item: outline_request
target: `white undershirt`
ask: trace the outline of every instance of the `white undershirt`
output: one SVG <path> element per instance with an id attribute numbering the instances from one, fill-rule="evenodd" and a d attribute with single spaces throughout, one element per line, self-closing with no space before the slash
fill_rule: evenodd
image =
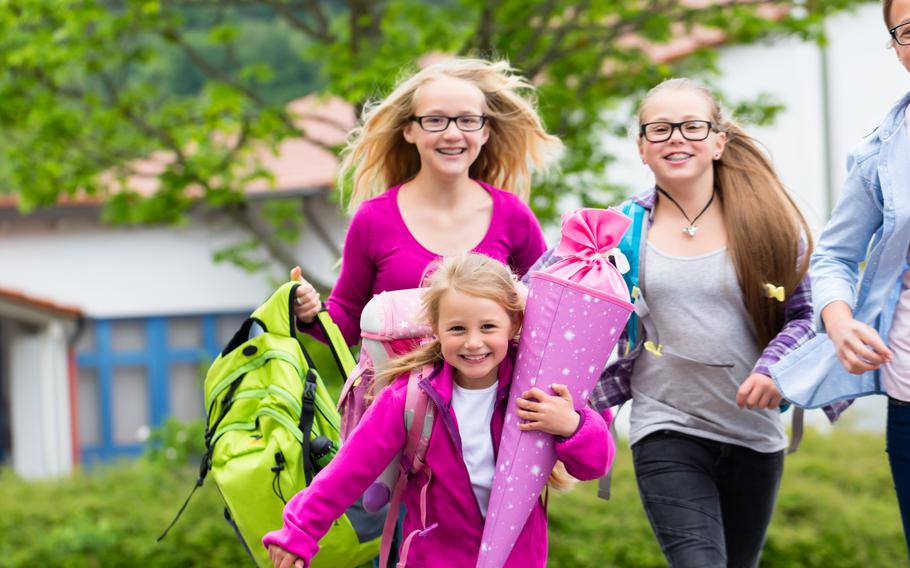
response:
<path id="1" fill-rule="evenodd" d="M 882 379 L 885 390 L 891 397 L 904 401 L 910 402 L 910 269 L 903 272 L 901 292 L 895 310 L 894 317 L 889 334 L 889 346 L 893 353 L 893 360 L 882 367 Z M 910 106 L 908 106 L 905 116 L 906 130 L 910 138 Z M 906 259 L 910 262 L 910 250 Z"/>
<path id="2" fill-rule="evenodd" d="M 454 384 L 452 406 L 455 412 L 462 444 L 462 455 L 469 474 L 473 492 L 484 518 L 487 510 L 495 467 L 493 444 L 490 428 L 498 384 L 496 383 L 483 389 L 466 389 Z"/>

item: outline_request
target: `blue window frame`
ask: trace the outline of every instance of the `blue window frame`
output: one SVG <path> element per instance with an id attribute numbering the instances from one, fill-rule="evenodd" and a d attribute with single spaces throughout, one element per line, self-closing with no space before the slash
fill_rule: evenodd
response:
<path id="1" fill-rule="evenodd" d="M 173 411 L 171 407 L 171 373 L 175 366 L 190 364 L 199 367 L 198 380 L 201 386 L 204 370 L 217 355 L 226 341 L 227 324 L 242 321 L 245 315 L 231 313 L 214 315 L 90 320 L 87 324 L 94 340 L 77 351 L 77 363 L 80 373 L 80 390 L 79 413 L 84 411 L 92 415 L 79 417 L 92 423 L 91 440 L 81 440 L 81 462 L 87 465 L 116 458 L 139 456 L 145 445 L 140 436 L 124 436 L 124 422 L 143 422 L 149 428 L 159 427 Z M 190 318 L 199 322 L 199 335 L 195 345 L 174 345 L 174 331 L 181 322 Z M 127 341 L 118 346 L 113 333 L 118 326 L 130 328 L 132 333 Z M 89 387 L 82 388 L 82 376 L 90 377 Z M 201 412 L 203 404 L 200 385 L 198 405 Z M 129 434 L 135 424 L 130 423 L 126 427 Z M 95 397 L 95 400 L 83 400 L 84 396 Z"/>

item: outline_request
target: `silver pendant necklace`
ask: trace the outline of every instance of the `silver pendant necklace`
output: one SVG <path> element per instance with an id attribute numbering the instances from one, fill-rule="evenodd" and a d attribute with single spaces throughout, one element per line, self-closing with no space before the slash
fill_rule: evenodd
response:
<path id="1" fill-rule="evenodd" d="M 690 238 L 693 238 L 696 234 L 698 228 L 695 224 L 700 217 L 704 214 L 713 202 L 716 193 L 712 190 L 712 194 L 707 203 L 698 215 L 696 215 L 694 219 L 690 219 L 684 210 L 675 199 L 664 190 L 658 186 L 655 186 L 658 192 L 666 197 L 677 207 L 689 224 L 681 230 Z"/>

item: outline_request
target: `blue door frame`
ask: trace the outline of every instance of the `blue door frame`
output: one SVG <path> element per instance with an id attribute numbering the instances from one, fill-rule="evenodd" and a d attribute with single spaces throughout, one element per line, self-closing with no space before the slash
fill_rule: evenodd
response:
<path id="1" fill-rule="evenodd" d="M 219 353 L 222 347 L 218 341 L 216 325 L 217 319 L 220 315 L 235 316 L 239 314 L 199 315 L 201 325 L 202 345 L 194 348 L 175 348 L 168 345 L 167 321 L 182 319 L 164 317 L 94 320 L 96 339 L 93 352 L 81 352 L 77 354 L 77 364 L 80 368 L 93 369 L 97 372 L 100 416 L 100 444 L 81 444 L 81 462 L 88 466 L 96 462 L 109 461 L 117 458 L 139 456 L 145 447 L 145 443 L 119 444 L 114 441 L 113 385 L 114 369 L 120 366 L 141 367 L 146 370 L 149 426 L 153 428 L 160 426 L 171 412 L 169 394 L 170 383 L 168 372 L 173 363 L 192 363 L 207 364 Z M 144 323 L 145 341 L 144 349 L 133 351 L 114 351 L 112 347 L 112 324 L 118 321 L 129 321 Z"/>

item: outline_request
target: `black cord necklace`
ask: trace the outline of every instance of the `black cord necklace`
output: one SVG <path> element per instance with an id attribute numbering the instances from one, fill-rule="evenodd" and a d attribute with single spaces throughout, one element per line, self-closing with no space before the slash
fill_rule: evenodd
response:
<path id="1" fill-rule="evenodd" d="M 695 224 L 698 219 L 706 212 L 713 202 L 715 195 L 715 191 L 712 190 L 712 194 L 707 203 L 698 215 L 696 215 L 694 219 L 690 219 L 684 210 L 675 199 L 664 190 L 658 186 L 655 186 L 658 192 L 665 196 L 678 208 L 689 224 L 681 230 L 691 238 L 695 236 L 698 228 Z"/>

